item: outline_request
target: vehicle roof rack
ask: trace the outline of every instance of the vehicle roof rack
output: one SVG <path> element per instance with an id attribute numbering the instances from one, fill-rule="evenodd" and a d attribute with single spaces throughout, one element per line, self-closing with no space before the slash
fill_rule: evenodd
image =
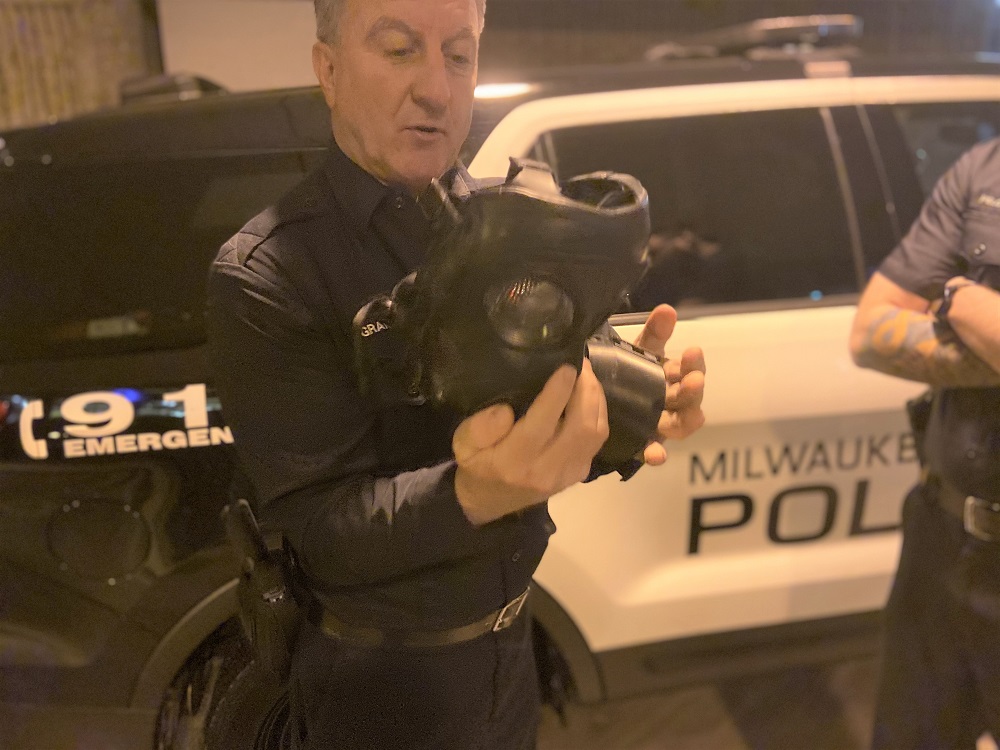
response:
<path id="1" fill-rule="evenodd" d="M 185 73 L 172 73 L 126 79 L 119 84 L 120 104 L 126 104 L 141 101 L 173 101 L 197 98 L 202 96 L 227 93 L 222 86 L 208 79 Z"/>
<path id="2" fill-rule="evenodd" d="M 768 50 L 800 53 L 860 38 L 863 30 L 863 19 L 850 14 L 791 16 L 760 19 L 751 22 L 693 34 L 649 47 L 644 56 L 649 61 L 700 57 L 717 57 L 731 55 L 752 56 L 755 51 Z"/>

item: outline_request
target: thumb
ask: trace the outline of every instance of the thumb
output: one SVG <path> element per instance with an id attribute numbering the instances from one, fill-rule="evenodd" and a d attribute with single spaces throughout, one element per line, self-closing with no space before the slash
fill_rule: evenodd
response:
<path id="1" fill-rule="evenodd" d="M 659 304 L 649 315 L 643 329 L 634 342 L 637 346 L 662 358 L 664 352 L 665 344 L 672 334 L 677 321 L 677 312 L 671 305 Z"/>
<path id="2" fill-rule="evenodd" d="M 509 434 L 515 422 L 513 409 L 509 404 L 503 403 L 488 407 L 469 416 L 460 423 L 454 434 L 452 444 L 456 459 L 460 462 L 483 450 L 493 447 Z"/>

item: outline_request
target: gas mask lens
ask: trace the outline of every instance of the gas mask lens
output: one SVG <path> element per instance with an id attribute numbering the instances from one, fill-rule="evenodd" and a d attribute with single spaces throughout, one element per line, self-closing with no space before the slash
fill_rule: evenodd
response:
<path id="1" fill-rule="evenodd" d="M 503 282 L 492 285 L 485 291 L 484 302 L 488 319 L 494 329 L 504 342 L 513 347 L 530 348 L 559 345 L 572 327 L 574 312 L 573 302 L 564 290 L 549 280 L 527 277 L 511 282 Z"/>

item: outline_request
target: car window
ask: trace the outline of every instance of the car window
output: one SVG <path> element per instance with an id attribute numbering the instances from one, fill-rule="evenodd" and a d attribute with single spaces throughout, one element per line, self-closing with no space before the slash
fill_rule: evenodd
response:
<path id="1" fill-rule="evenodd" d="M 649 270 L 632 292 L 632 309 L 644 311 L 663 301 L 678 306 L 787 299 L 816 300 L 832 294 L 855 293 L 858 289 L 844 205 L 824 124 L 818 110 L 788 110 L 652 120 L 573 127 L 547 133 L 537 144 L 533 156 L 550 162 L 562 179 L 597 170 L 621 171 L 638 177 L 649 192 L 652 227 Z"/>
<path id="2" fill-rule="evenodd" d="M 977 143 L 1000 135 L 1000 102 L 949 102 L 948 103 L 900 104 L 892 106 L 892 111 L 911 154 L 913 167 L 925 194 L 929 195 L 940 176 L 966 151 Z"/>
<path id="3" fill-rule="evenodd" d="M 864 108 L 864 116 L 869 122 L 877 157 L 891 190 L 891 204 L 900 233 L 905 233 L 917 218 L 924 202 L 940 177 L 963 153 L 977 142 L 991 138 L 1000 133 L 1000 102 L 953 101 L 930 103 L 904 103 L 892 105 L 869 105 Z M 888 243 L 882 248 L 865 247 L 866 265 L 869 271 L 876 269 L 895 243 Z"/>
<path id="4" fill-rule="evenodd" d="M 134 351 L 188 345 L 203 340 L 203 303 L 207 267 L 222 243 L 254 215 L 302 178 L 302 165 L 294 155 L 243 156 L 59 167 L 28 164 L 0 173 L 0 321 L 0 362 Z"/>

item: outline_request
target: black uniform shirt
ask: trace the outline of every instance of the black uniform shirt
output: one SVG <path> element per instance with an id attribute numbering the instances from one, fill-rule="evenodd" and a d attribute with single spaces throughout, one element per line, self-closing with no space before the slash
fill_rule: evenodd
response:
<path id="1" fill-rule="evenodd" d="M 353 624 L 422 629 L 451 627 L 469 623 L 516 597 L 527 586 L 554 529 L 544 504 L 477 528 L 465 518 L 454 493 L 455 466 L 450 444 L 455 418 L 430 406 L 386 405 L 362 395 L 353 363 L 352 319 L 365 303 L 388 290 L 423 261 L 429 225 L 411 196 L 378 182 L 333 146 L 325 164 L 274 205 L 253 219 L 221 249 L 210 272 L 208 324 L 210 354 L 225 418 L 233 431 L 238 452 L 265 508 L 263 522 L 286 532 L 314 589 L 343 620 Z"/>
<path id="2" fill-rule="evenodd" d="M 909 233 L 881 265 L 880 272 L 903 288 L 931 300 L 941 297 L 944 283 L 956 275 L 962 275 L 1000 291 L 1000 138 L 974 146 L 942 176 Z M 930 469 L 967 493 L 1000 500 L 1000 388 L 946 389 L 937 400 L 929 427 L 927 447 Z"/>

